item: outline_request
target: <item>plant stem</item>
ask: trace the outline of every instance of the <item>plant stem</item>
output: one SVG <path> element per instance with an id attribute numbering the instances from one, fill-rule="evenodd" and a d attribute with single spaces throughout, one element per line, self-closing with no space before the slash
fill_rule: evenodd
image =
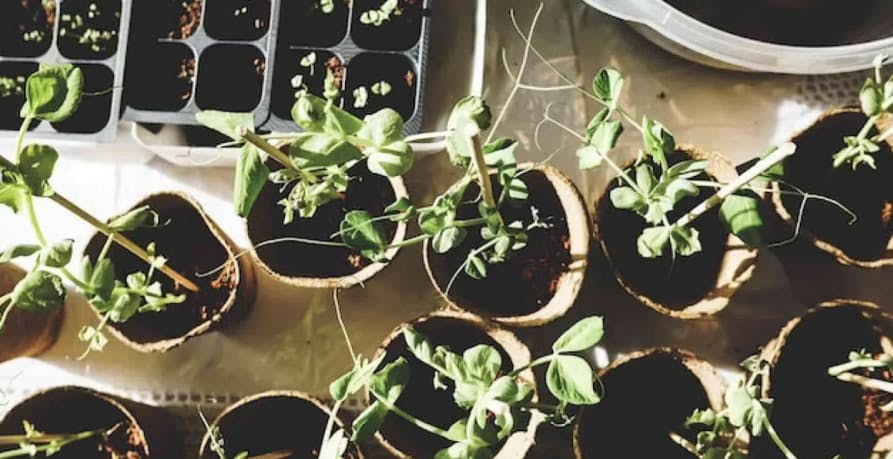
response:
<path id="1" fill-rule="evenodd" d="M 700 458 L 701 456 L 698 452 L 696 446 L 687 439 L 675 432 L 671 431 L 668 434 L 671 440 L 683 448 L 696 457 Z"/>
<path id="2" fill-rule="evenodd" d="M 551 362 L 559 354 L 551 354 L 539 358 L 534 360 L 526 365 L 519 368 L 509 373 L 507 376 L 512 377 L 516 377 L 525 371 L 544 364 Z"/>
<path id="3" fill-rule="evenodd" d="M 342 404 L 342 400 L 339 400 L 334 402 L 324 433 L 319 451 L 322 452 L 325 448 L 326 444 L 328 443 L 332 433 L 332 430 L 334 426 L 335 418 Z"/>
<path id="4" fill-rule="evenodd" d="M 43 434 L 38 436 L 29 438 L 24 435 L 17 435 L 0 437 L 0 445 L 19 445 L 23 443 L 31 444 L 40 443 L 45 443 L 32 450 L 27 450 L 20 446 L 20 448 L 15 450 L 0 452 L 0 459 L 5 459 L 21 457 L 34 457 L 33 452 L 41 453 L 53 449 L 61 449 L 70 444 L 91 438 L 95 436 L 103 435 L 108 431 L 102 430 L 96 430 L 67 435 L 51 434 Z"/>
<path id="5" fill-rule="evenodd" d="M 788 459 L 797 459 L 797 457 L 784 443 L 773 426 L 769 420 L 768 416 L 763 416 L 763 425 L 766 430 L 771 438 L 778 448 L 784 455 Z"/>
<path id="6" fill-rule="evenodd" d="M 791 143 L 785 143 L 769 155 L 759 161 L 753 166 L 738 177 L 718 190 L 715 194 L 678 219 L 672 226 L 683 227 L 689 224 L 698 217 L 717 205 L 721 204 L 727 197 L 761 175 L 766 171 L 795 152 L 796 146 Z"/>
<path id="7" fill-rule="evenodd" d="M 836 375 L 837 379 L 846 382 L 858 384 L 864 387 L 881 391 L 893 394 L 893 382 L 879 380 L 852 373 L 847 372 Z"/>
<path id="8" fill-rule="evenodd" d="M 391 403 L 387 399 L 376 392 L 370 387 L 370 392 L 376 397 L 377 401 L 381 403 L 390 411 L 391 411 L 408 422 L 428 432 L 454 442 L 463 440 L 454 438 L 445 430 L 432 425 L 413 416 L 395 405 Z"/>
<path id="9" fill-rule="evenodd" d="M 473 147 L 473 153 L 472 158 L 473 164 L 478 176 L 483 199 L 486 205 L 492 209 L 497 209 L 497 203 L 494 194 L 488 167 L 487 167 L 479 136 L 476 135 L 470 139 Z"/>
<path id="10" fill-rule="evenodd" d="M 257 134 L 245 128 L 241 128 L 239 134 L 242 138 L 267 154 L 284 167 L 288 169 L 299 170 L 302 174 L 302 178 L 307 179 L 299 168 L 296 168 L 291 158 Z M 314 175 L 312 180 L 307 180 L 311 183 L 315 183 L 317 179 Z"/>
<path id="11" fill-rule="evenodd" d="M 880 368 L 890 366 L 893 362 L 884 362 L 873 359 L 858 359 L 828 368 L 828 375 L 837 377 L 840 374 L 849 372 L 856 369 L 865 368 L 873 369 L 874 368 Z"/>
<path id="12" fill-rule="evenodd" d="M 12 294 L 10 293 L 0 297 L 0 307 L 4 308 L 2 314 L 0 317 L 0 331 L 2 331 L 8 316 L 13 308 L 14 306 L 11 301 Z"/>
<path id="13" fill-rule="evenodd" d="M 25 136 L 31 123 L 34 117 L 30 116 L 26 116 L 20 128 L 17 139 L 16 146 L 16 157 L 17 161 L 19 161 L 22 150 Z"/>
<path id="14" fill-rule="evenodd" d="M 408 136 L 404 139 L 406 143 L 415 143 L 420 141 L 429 140 L 435 140 L 445 138 L 451 135 L 453 131 L 442 131 L 438 132 L 421 133 L 417 134 Z"/>
<path id="15" fill-rule="evenodd" d="M 35 208 L 32 196 L 30 193 L 25 193 L 25 201 L 27 209 L 30 222 L 37 238 L 41 245 L 45 247 L 47 244 L 47 240 L 40 226 L 39 221 L 37 217 Z"/>
<path id="16" fill-rule="evenodd" d="M 427 234 L 423 234 L 394 244 L 389 245 L 388 248 L 401 248 L 411 246 L 422 242 L 433 237 Z"/>

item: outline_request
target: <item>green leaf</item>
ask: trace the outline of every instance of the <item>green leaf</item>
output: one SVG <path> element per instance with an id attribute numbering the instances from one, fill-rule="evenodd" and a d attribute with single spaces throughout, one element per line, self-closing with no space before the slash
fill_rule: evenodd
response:
<path id="1" fill-rule="evenodd" d="M 727 230 L 738 237 L 751 247 L 765 247 L 765 240 L 764 236 L 765 224 L 760 212 L 760 197 L 752 191 L 746 190 L 729 196 L 725 199 L 720 208 L 719 213 L 720 218 Z"/>
<path id="2" fill-rule="evenodd" d="M 623 131 L 623 127 L 620 121 L 612 120 L 607 120 L 598 125 L 591 136 L 590 144 L 598 150 L 603 156 L 608 154 L 616 145 Z"/>
<path id="3" fill-rule="evenodd" d="M 352 135 L 357 133 L 363 126 L 363 122 L 358 118 L 334 105 L 330 101 L 305 92 L 296 102 L 292 109 L 292 117 L 301 128 L 308 132 L 327 132 L 331 134 Z"/>
<path id="4" fill-rule="evenodd" d="M 330 393 L 334 401 L 343 401 L 367 385 L 371 379 L 375 371 L 380 365 L 384 359 L 385 353 L 372 361 L 366 361 L 361 364 L 359 363 L 349 372 L 330 384 Z"/>
<path id="5" fill-rule="evenodd" d="M 644 163 L 639 165 L 635 169 L 636 173 L 635 177 L 638 188 L 645 194 L 650 194 L 654 187 L 655 181 L 654 175 L 650 165 Z"/>
<path id="6" fill-rule="evenodd" d="M 409 382 L 410 374 L 410 367 L 408 362 L 402 357 L 387 365 L 373 376 L 370 385 L 370 390 L 376 397 L 381 396 L 391 405 L 395 404 Z M 363 441 L 372 437 L 384 421 L 389 411 L 387 407 L 379 401 L 375 401 L 362 413 L 356 419 L 353 424 L 353 441 Z"/>
<path id="7" fill-rule="evenodd" d="M 645 258 L 656 258 L 662 256 L 670 242 L 670 235 L 673 229 L 669 226 L 660 226 L 658 227 L 652 227 L 644 229 L 637 241 L 637 246 L 639 254 Z"/>
<path id="8" fill-rule="evenodd" d="M 42 312 L 62 308 L 64 305 L 66 293 L 61 278 L 54 274 L 43 271 L 32 271 L 16 285 L 11 294 L 11 303 L 17 307 L 27 311 Z"/>
<path id="9" fill-rule="evenodd" d="M 585 360 L 577 356 L 559 355 L 551 361 L 547 371 L 546 380 L 548 388 L 557 399 L 563 402 L 574 405 L 591 405 L 599 402 L 600 398 L 595 392 L 593 386 L 593 373 L 591 368 Z"/>
<path id="10" fill-rule="evenodd" d="M 2 252 L 0 252 L 0 263 L 6 263 L 18 258 L 31 256 L 37 253 L 41 250 L 41 246 L 37 245 L 23 244 L 21 245 L 15 245 L 8 248 Z"/>
<path id="11" fill-rule="evenodd" d="M 239 159 L 236 166 L 233 203 L 234 202 L 236 213 L 241 217 L 246 218 L 249 214 L 254 204 L 261 192 L 270 174 L 270 170 L 264 163 L 257 149 L 253 145 L 247 144 L 242 148 Z"/>
<path id="12" fill-rule="evenodd" d="M 39 70 L 30 76 L 26 83 L 26 89 L 27 99 L 21 110 L 21 117 L 32 117 L 50 122 L 60 122 L 70 117 L 76 110 L 81 101 L 84 83 L 84 76 L 80 69 L 70 64 L 50 66 L 42 64 Z"/>
<path id="13" fill-rule="evenodd" d="M 469 254 L 465 267 L 466 274 L 473 278 L 478 280 L 486 278 L 488 273 L 487 264 L 479 255 L 473 254 Z"/>
<path id="14" fill-rule="evenodd" d="M 289 155 L 293 160 L 295 165 L 302 168 L 337 166 L 345 163 L 363 158 L 362 152 L 354 145 L 337 136 L 326 133 L 303 133 L 295 136 L 288 148 Z"/>
<path id="15" fill-rule="evenodd" d="M 403 141 L 399 141 L 384 146 L 368 148 L 366 152 L 368 155 L 367 163 L 370 171 L 378 175 L 389 177 L 396 177 L 407 173 L 412 167 L 414 163 L 414 153 L 409 144 Z"/>
<path id="16" fill-rule="evenodd" d="M 645 207 L 646 205 L 645 201 L 639 193 L 630 187 L 618 187 L 611 190 L 610 195 L 611 202 L 614 207 L 618 209 L 624 209 L 637 211 Z"/>
<path id="17" fill-rule="evenodd" d="M 467 235 L 467 231 L 465 228 L 455 227 L 447 227 L 436 233 L 432 239 L 432 248 L 436 253 L 443 254 L 459 246 L 463 242 Z"/>
<path id="18" fill-rule="evenodd" d="M 387 108 L 365 117 L 363 126 L 357 134 L 357 137 L 371 141 L 374 145 L 381 146 L 387 145 L 397 141 L 403 140 L 404 121 L 401 115 L 393 109 Z"/>
<path id="19" fill-rule="evenodd" d="M 667 170 L 666 175 L 674 178 L 691 179 L 704 172 L 709 162 L 705 160 L 687 160 L 676 163 Z"/>
<path id="20" fill-rule="evenodd" d="M 317 459 L 342 459 L 349 445 L 349 442 L 343 430 L 340 429 L 333 433 L 322 447 Z M 248 453 L 244 453 L 244 459 L 249 459 Z M 234 458 L 239 459 L 239 457 Z"/>
<path id="21" fill-rule="evenodd" d="M 505 190 L 509 199 L 517 203 L 522 203 L 528 200 L 529 194 L 529 190 L 527 185 L 521 178 L 512 178 Z"/>
<path id="22" fill-rule="evenodd" d="M 576 150 L 576 155 L 578 158 L 578 167 L 582 170 L 592 169 L 600 165 L 603 160 L 603 157 L 596 147 L 590 145 L 586 145 Z"/>
<path id="23" fill-rule="evenodd" d="M 702 249 L 699 238 L 699 232 L 694 228 L 685 226 L 687 227 L 675 227 L 671 234 L 671 239 L 672 247 L 676 254 L 683 256 L 690 256 L 701 251 Z"/>
<path id="24" fill-rule="evenodd" d="M 675 152 L 676 146 L 675 140 L 672 134 L 660 123 L 646 117 L 643 121 L 643 138 L 645 146 L 645 152 L 655 160 L 661 167 L 664 170 L 668 169 L 668 162 L 667 158 Z"/>
<path id="25" fill-rule="evenodd" d="M 516 140 L 507 138 L 499 138 L 483 146 L 482 148 L 487 166 L 497 169 L 505 169 L 513 172 L 517 164 L 515 153 L 518 143 Z"/>
<path id="26" fill-rule="evenodd" d="M 489 385 L 493 381 L 495 380 L 502 366 L 502 358 L 498 350 L 491 346 L 485 345 L 477 345 L 466 350 L 463 354 L 463 359 L 470 374 L 477 379 Z"/>
<path id="27" fill-rule="evenodd" d="M 490 127 L 492 116 L 489 108 L 484 100 L 473 96 L 469 96 L 459 101 L 455 106 L 448 120 L 447 129 L 453 132 L 446 140 L 448 153 L 453 164 L 465 168 L 469 167 L 470 159 L 473 155 L 473 145 L 470 139 Z"/>
<path id="28" fill-rule="evenodd" d="M 393 203 L 384 209 L 385 214 L 391 214 L 390 221 L 397 222 L 406 221 L 410 219 L 415 211 L 415 207 L 409 199 L 405 197 L 400 197 Z"/>
<path id="29" fill-rule="evenodd" d="M 861 90 L 859 95 L 861 108 L 863 112 L 866 116 L 871 117 L 881 113 L 883 101 L 883 96 L 881 88 L 877 85 L 873 79 L 869 78 L 866 81 Z"/>
<path id="30" fill-rule="evenodd" d="M 254 132 L 254 116 L 252 112 L 244 113 L 226 112 L 211 110 L 207 110 L 196 113 L 195 117 L 197 122 L 226 136 L 234 140 L 238 141 L 242 140 L 242 131 L 243 129 L 249 132 Z"/>
<path id="31" fill-rule="evenodd" d="M 48 246 L 42 250 L 38 258 L 38 264 L 52 268 L 62 268 L 68 265 L 72 257 L 72 249 L 74 241 L 70 239 L 67 239 Z"/>
<path id="32" fill-rule="evenodd" d="M 346 214 L 341 224 L 340 234 L 343 242 L 353 249 L 361 252 L 363 256 L 376 261 L 382 257 L 387 245 L 383 232 L 376 223 L 372 221 L 373 217 L 368 211 L 356 210 Z"/>
<path id="33" fill-rule="evenodd" d="M 596 316 L 592 316 L 579 321 L 561 335 L 554 343 L 552 347 L 554 353 L 560 353 L 577 352 L 589 349 L 600 341 L 604 333 L 603 321 L 602 317 Z"/>
<path id="34" fill-rule="evenodd" d="M 25 204 L 25 190 L 23 187 L 16 185 L 0 183 L 0 205 L 4 205 L 10 208 L 16 214 Z"/>
<path id="35" fill-rule="evenodd" d="M 111 300 L 112 292 L 114 288 L 116 276 L 114 265 L 109 258 L 103 258 L 94 266 L 90 266 L 89 270 L 85 269 L 85 278 L 89 280 L 95 295 L 106 300 Z M 85 268 L 89 263 L 89 259 L 85 259 Z"/>
<path id="36" fill-rule="evenodd" d="M 30 189 L 31 193 L 36 196 L 51 196 L 53 192 L 48 182 L 52 175 L 59 156 L 56 150 L 49 146 L 32 144 L 24 147 L 19 156 L 19 170 L 26 186 Z"/>
<path id="37" fill-rule="evenodd" d="M 132 210 L 114 219 L 108 223 L 109 228 L 114 232 L 123 232 L 132 231 L 141 228 L 150 228 L 160 226 L 160 216 L 147 205 Z"/>
<path id="38" fill-rule="evenodd" d="M 598 99 L 613 109 L 616 107 L 624 84 L 623 76 L 617 70 L 610 68 L 603 68 L 595 77 L 593 83 L 594 92 Z"/>

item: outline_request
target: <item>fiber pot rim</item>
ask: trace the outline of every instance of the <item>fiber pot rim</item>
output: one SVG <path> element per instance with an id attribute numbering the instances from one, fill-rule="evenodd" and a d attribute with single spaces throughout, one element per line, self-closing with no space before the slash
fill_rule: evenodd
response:
<path id="1" fill-rule="evenodd" d="M 706 394 L 711 408 L 719 412 L 724 405 L 724 395 L 727 385 L 711 364 L 694 353 L 686 350 L 668 347 L 654 347 L 634 352 L 614 360 L 611 364 L 598 372 L 599 379 L 604 378 L 608 373 L 625 364 L 637 360 L 660 354 L 678 357 L 681 364 L 693 374 L 700 382 Z M 582 407 L 574 423 L 573 434 L 573 443 L 574 455 L 576 459 L 586 459 L 582 447 L 582 425 L 587 407 Z"/>
<path id="2" fill-rule="evenodd" d="M 497 323 L 467 312 L 445 309 L 441 309 L 399 325 L 383 340 L 375 354 L 376 358 L 386 354 L 387 348 L 394 340 L 402 339 L 402 332 L 407 325 L 414 325 L 438 319 L 453 319 L 463 321 L 473 325 L 478 328 L 491 338 L 510 357 L 513 368 L 520 368 L 531 362 L 530 350 L 514 333 L 502 327 Z M 535 436 L 538 425 L 544 421 L 544 417 L 538 413 L 533 413 L 526 429 L 515 433 L 508 437 L 502 447 L 495 455 L 493 459 L 513 459 L 523 457 L 535 442 Z M 387 440 L 378 430 L 374 435 L 379 444 L 395 457 L 401 459 L 413 459 Z M 531 369 L 527 369 L 519 375 L 523 379 L 533 384 L 535 389 L 533 400 L 537 400 L 535 378 Z M 363 391 L 363 400 L 367 406 L 371 403 L 372 397 L 368 390 Z"/>
<path id="3" fill-rule="evenodd" d="M 703 298 L 680 309 L 670 308 L 635 290 L 617 270 L 607 248 L 607 242 L 599 235 L 599 202 L 606 197 L 604 193 L 594 204 L 593 218 L 595 233 L 607 261 L 615 278 L 624 290 L 643 304 L 663 315 L 681 319 L 698 319 L 714 315 L 727 307 L 731 299 L 744 284 L 751 279 L 755 270 L 759 251 L 749 246 L 732 233 L 728 235 L 725 252 L 719 267 L 719 271 L 715 285 Z M 706 152 L 695 146 L 689 145 L 679 145 L 676 149 L 694 159 L 708 160 L 707 173 L 725 184 L 738 176 L 733 163 L 718 152 Z"/>
<path id="4" fill-rule="evenodd" d="M 841 264 L 870 269 L 875 269 L 893 266 L 893 237 L 888 242 L 885 255 L 875 260 L 858 260 L 849 256 L 840 248 L 818 237 L 805 226 L 800 226 L 799 237 L 805 238 L 815 247 L 821 251 L 831 255 Z M 781 193 L 781 188 L 776 181 L 771 181 L 771 201 L 773 208 L 779 217 L 788 225 L 792 227 L 796 226 L 796 220 L 784 205 Z M 838 107 L 826 111 L 819 115 L 814 122 L 807 127 L 799 131 L 791 137 L 792 140 L 800 137 L 807 132 L 815 128 L 828 118 L 845 113 L 862 113 L 861 109 L 849 107 Z M 882 129 L 886 127 L 893 127 L 893 117 L 885 115 L 878 122 L 878 127 Z M 893 138 L 885 140 L 888 145 L 893 149 Z"/>
<path id="5" fill-rule="evenodd" d="M 257 251 L 255 242 L 251 239 L 249 217 L 244 219 L 244 229 L 250 243 L 250 254 L 255 263 L 269 276 L 280 282 L 297 287 L 316 288 L 330 288 L 345 289 L 366 282 L 385 268 L 391 262 L 373 262 L 352 274 L 336 277 L 323 277 L 289 276 L 281 274 L 272 269 L 260 256 Z M 402 176 L 387 177 L 396 198 L 410 198 Z M 394 236 L 390 244 L 394 245 L 404 241 L 407 231 L 407 225 L 405 221 L 396 222 L 396 228 Z M 385 253 L 386 258 L 392 261 L 399 252 L 400 247 L 391 247 Z M 274 146 L 281 147 L 289 143 L 286 142 L 277 142 Z"/>
<path id="6" fill-rule="evenodd" d="M 9 314 L 6 327 L 16 325 L 18 314 L 38 315 L 35 321 L 42 322 L 42 328 L 36 336 L 17 337 L 16 342 L 33 341 L 26 346 L 22 346 L 23 350 L 15 354 L 9 354 L 9 360 L 18 357 L 31 357 L 38 356 L 52 347 L 58 340 L 65 315 L 65 305 L 56 310 L 45 313 L 33 313 L 19 310 L 10 304 L 8 307 L 14 308 Z M 0 263 L 0 285 L 9 281 L 11 288 L 25 277 L 27 271 L 12 263 Z M 16 333 L 18 328 L 4 330 L 5 335 L 0 335 L 0 341 L 7 339 L 9 334 Z M 4 361 L 6 354 L 0 350 L 0 362 Z M 0 290 L 0 294 L 8 293 Z"/>
<path id="7" fill-rule="evenodd" d="M 571 261 L 567 269 L 560 277 L 554 294 L 548 303 L 532 313 L 514 316 L 493 316 L 473 306 L 461 306 L 450 297 L 439 284 L 431 267 L 430 240 L 425 240 L 422 251 L 425 269 L 432 284 L 450 309 L 469 312 L 505 326 L 520 327 L 535 327 L 549 323 L 565 315 L 575 304 L 586 276 L 592 231 L 592 221 L 589 216 L 582 194 L 569 178 L 557 168 L 546 164 L 523 163 L 519 165 L 520 169 L 534 170 L 542 173 L 552 186 L 558 197 L 567 222 L 569 247 Z M 472 177 L 466 176 L 448 188 L 452 190 L 470 182 Z"/>
<path id="8" fill-rule="evenodd" d="M 210 424 L 211 428 L 217 427 L 224 418 L 241 408 L 259 400 L 270 398 L 294 398 L 308 403 L 317 408 L 331 418 L 332 413 L 331 409 L 319 399 L 301 391 L 293 390 L 270 390 L 241 398 L 241 399 L 225 408 Z M 201 457 L 208 447 L 210 442 L 210 430 L 203 435 L 197 457 Z M 357 459 L 364 459 L 364 456 L 359 446 L 353 442 L 350 442 L 357 454 Z M 334 418 L 336 426 L 343 429 L 345 424 L 339 415 Z"/>
<path id="9" fill-rule="evenodd" d="M 146 204 L 153 199 L 160 198 L 166 198 L 175 201 L 179 200 L 200 215 L 207 229 L 224 250 L 229 263 L 234 260 L 234 280 L 235 286 L 230 290 L 226 301 L 218 312 L 208 319 L 203 321 L 182 336 L 146 343 L 139 343 L 132 340 L 117 328 L 114 323 L 109 323 L 107 328 L 115 337 L 129 347 L 143 353 L 166 352 L 179 346 L 191 339 L 211 331 L 223 322 L 228 314 L 234 313 L 237 306 L 243 306 L 247 308 L 255 299 L 257 292 L 256 278 L 253 265 L 242 257 L 237 258 L 234 250 L 237 246 L 207 214 L 199 203 L 188 194 L 176 191 L 164 191 L 149 194 L 134 205 L 131 209 Z M 101 321 L 103 314 L 90 303 L 90 307 Z M 101 235 L 101 232 L 95 232 L 91 239 Z"/>

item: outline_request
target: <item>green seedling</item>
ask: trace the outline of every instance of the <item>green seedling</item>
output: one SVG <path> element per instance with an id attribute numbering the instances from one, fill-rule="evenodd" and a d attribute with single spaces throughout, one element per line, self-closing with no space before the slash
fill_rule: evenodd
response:
<path id="1" fill-rule="evenodd" d="M 0 435 L 0 448 L 12 446 L 16 448 L 0 452 L 0 459 L 4 459 L 24 457 L 31 458 L 39 456 L 49 457 L 61 451 L 69 445 L 89 439 L 98 438 L 106 442 L 118 429 L 124 428 L 123 424 L 119 423 L 108 429 L 95 430 L 69 434 L 49 434 L 38 431 L 29 421 L 23 421 L 24 435 Z"/>

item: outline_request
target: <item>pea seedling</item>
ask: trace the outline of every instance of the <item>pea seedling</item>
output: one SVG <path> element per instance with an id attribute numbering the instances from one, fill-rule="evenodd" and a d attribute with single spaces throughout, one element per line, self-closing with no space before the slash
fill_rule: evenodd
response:
<path id="1" fill-rule="evenodd" d="M 893 382 L 873 377 L 872 374 L 880 370 L 893 371 L 893 356 L 885 354 L 875 356 L 863 350 L 850 352 L 849 361 L 829 368 L 828 374 L 842 381 L 860 385 L 866 389 L 879 391 L 893 394 Z M 881 410 L 885 412 L 893 412 L 893 401 L 882 406 Z M 864 374 L 858 373 L 860 369 Z"/>
<path id="2" fill-rule="evenodd" d="M 253 456 L 249 456 L 249 452 L 245 451 L 239 453 L 231 457 L 227 456 L 224 440 L 219 428 L 211 426 L 200 408 L 198 414 L 207 432 L 209 440 L 208 447 L 210 451 L 217 455 L 219 459 L 286 459 L 293 456 L 293 451 L 287 450 L 282 450 Z"/>
<path id="3" fill-rule="evenodd" d="M 360 17 L 360 21 L 362 24 L 380 26 L 391 19 L 391 15 L 402 15 L 402 10 L 399 6 L 399 0 L 384 0 L 382 4 L 377 8 L 368 10 L 362 13 Z"/>
<path id="4" fill-rule="evenodd" d="M 120 422 L 108 429 L 81 432 L 72 434 L 49 434 L 38 431 L 29 421 L 23 421 L 24 435 L 0 435 L 0 448 L 10 446 L 16 446 L 17 448 L 0 452 L 0 459 L 24 457 L 34 458 L 39 454 L 46 457 L 52 456 L 71 444 L 93 438 L 100 438 L 106 441 L 119 429 L 124 427 Z"/>
<path id="5" fill-rule="evenodd" d="M 893 114 L 893 76 L 884 81 L 881 72 L 886 60 L 886 56 L 878 56 L 874 62 L 874 77 L 866 80 L 859 95 L 861 109 L 868 118 L 862 129 L 854 136 L 848 136 L 843 139 L 846 146 L 833 156 L 833 167 L 839 168 L 845 165 L 850 165 L 854 171 L 863 164 L 876 170 L 876 162 L 873 155 L 880 150 L 879 144 L 887 140 L 893 133 L 893 128 L 869 138 L 870 131 L 877 126 L 881 117 Z"/>
<path id="6" fill-rule="evenodd" d="M 163 311 L 168 305 L 185 302 L 185 296 L 162 293 L 161 284 L 151 279 L 157 270 L 188 290 L 199 291 L 194 283 L 166 265 L 166 259 L 156 254 L 152 243 L 145 250 L 124 236 L 123 232 L 160 225 L 159 216 L 147 207 L 136 209 L 107 223 L 102 222 L 54 190 L 49 183 L 59 154 L 52 146 L 35 144 L 24 145 L 24 138 L 33 119 L 56 122 L 66 119 L 76 111 L 82 97 L 83 77 L 81 70 L 71 65 L 44 66 L 26 81 L 26 100 L 21 112 L 24 119 L 16 146 L 16 162 L 11 161 L 0 155 L 0 203 L 16 213 L 24 211 L 29 219 L 38 243 L 13 245 L 0 253 L 0 262 L 8 262 L 18 258 L 35 256 L 34 268 L 7 294 L 0 297 L 0 329 L 14 306 L 31 312 L 46 312 L 63 307 L 66 293 L 62 281 L 63 276 L 76 286 L 96 309 L 104 314 L 98 326 L 84 326 L 78 336 L 89 345 L 82 358 L 92 350 L 102 350 L 108 341 L 101 331 L 108 321 L 125 322 L 139 312 Z M 72 258 L 73 240 L 49 241 L 44 234 L 34 206 L 34 198 L 48 198 L 109 237 L 100 254 L 94 261 L 85 257 L 82 263 L 82 276 L 78 277 L 67 268 Z M 148 263 L 147 273 L 139 272 L 128 275 L 125 282 L 119 281 L 113 263 L 107 256 L 113 242 L 117 243 Z"/>

